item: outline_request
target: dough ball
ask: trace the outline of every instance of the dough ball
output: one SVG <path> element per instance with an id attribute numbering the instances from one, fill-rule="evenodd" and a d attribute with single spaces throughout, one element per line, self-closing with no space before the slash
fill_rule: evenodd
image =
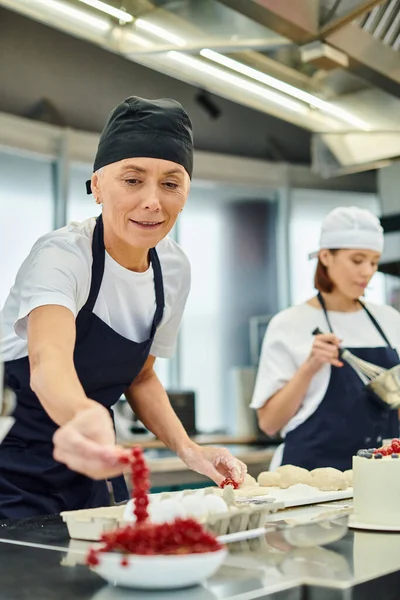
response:
<path id="1" fill-rule="evenodd" d="M 264 496 L 269 495 L 269 490 L 268 490 L 257 485 L 255 486 L 242 486 L 242 487 L 235 490 L 235 496 L 245 498 L 250 498 L 258 496 Z"/>
<path id="2" fill-rule="evenodd" d="M 350 470 L 346 470 L 344 473 L 345 479 L 346 477 L 347 487 L 353 487 L 353 471 L 351 468 Z"/>
<path id="3" fill-rule="evenodd" d="M 246 474 L 243 482 L 241 487 L 248 486 L 257 486 L 257 482 L 255 478 L 248 474 Z"/>
<path id="4" fill-rule="evenodd" d="M 266 472 L 261 472 L 258 477 L 258 482 L 259 486 L 268 487 L 280 487 L 281 476 L 279 472 L 264 471 Z"/>
<path id="5" fill-rule="evenodd" d="M 285 465 L 278 468 L 277 471 L 281 476 L 280 487 L 285 489 L 297 484 L 303 484 L 313 486 L 313 479 L 310 472 L 303 468 L 291 465 Z"/>
<path id="6" fill-rule="evenodd" d="M 334 491 L 343 490 L 347 488 L 347 480 L 345 474 L 338 470 L 333 468 L 319 468 L 312 471 L 311 473 L 315 487 L 322 491 Z"/>

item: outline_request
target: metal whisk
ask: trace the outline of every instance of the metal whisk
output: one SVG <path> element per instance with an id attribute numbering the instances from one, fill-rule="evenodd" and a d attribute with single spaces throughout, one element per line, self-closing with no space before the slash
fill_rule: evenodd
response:
<path id="1" fill-rule="evenodd" d="M 388 370 L 384 368 L 369 362 L 361 359 L 356 356 L 347 349 L 342 349 L 339 353 L 340 358 L 348 363 L 355 370 L 362 381 L 367 385 L 377 378 L 379 376 L 388 371 Z"/>
<path id="2" fill-rule="evenodd" d="M 386 372 L 387 369 L 361 359 L 345 348 L 339 348 L 339 358 L 345 361 L 355 370 L 362 381 L 367 385 L 378 376 Z M 313 335 L 321 335 L 323 333 L 318 327 L 313 331 Z"/>
<path id="3" fill-rule="evenodd" d="M 400 407 L 400 365 L 396 365 L 390 369 L 386 369 L 357 357 L 351 352 L 345 348 L 339 348 L 339 355 L 340 359 L 346 361 L 354 370 L 366 386 L 368 386 L 381 401 L 388 407 L 394 409 Z M 323 333 L 318 327 L 313 331 L 313 335 L 319 335 Z"/>

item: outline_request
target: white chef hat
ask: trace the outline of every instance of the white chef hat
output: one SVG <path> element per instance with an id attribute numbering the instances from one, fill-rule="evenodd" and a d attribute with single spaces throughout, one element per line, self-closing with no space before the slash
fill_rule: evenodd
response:
<path id="1" fill-rule="evenodd" d="M 378 218 L 368 210 L 353 206 L 351 207 L 338 207 L 328 213 L 324 219 L 322 224 L 320 237 L 319 250 L 310 254 L 309 258 L 317 257 L 320 249 L 362 249 L 375 251 L 381 253 L 383 249 L 384 242 L 383 229 Z"/>

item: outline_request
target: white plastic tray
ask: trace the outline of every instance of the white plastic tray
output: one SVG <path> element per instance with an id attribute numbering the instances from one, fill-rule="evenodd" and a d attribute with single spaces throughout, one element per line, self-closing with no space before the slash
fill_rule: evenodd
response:
<path id="1" fill-rule="evenodd" d="M 271 496 L 276 499 L 279 503 L 283 503 L 285 508 L 289 508 L 336 501 L 353 498 L 353 488 L 349 488 L 341 491 L 326 492 L 315 489 L 315 495 L 311 496 L 301 496 L 301 493 L 297 496 L 292 495 L 290 488 L 286 489 L 274 488 L 271 487 Z"/>
<path id="2" fill-rule="evenodd" d="M 287 508 L 319 504 L 353 498 L 353 487 L 343 491 L 329 492 L 324 492 L 316 489 L 314 495 L 308 495 L 301 496 L 301 489 L 298 496 L 294 495 L 290 488 L 286 490 L 271 487 L 269 496 L 255 496 L 251 498 L 237 499 L 237 506 L 227 514 L 214 515 L 202 520 L 202 524 L 217 535 L 222 535 L 263 527 L 268 514 Z M 102 534 L 124 524 L 123 518 L 125 505 L 101 508 L 64 512 L 61 515 L 68 528 L 71 539 L 96 541 L 100 539 Z M 161 498 L 174 496 L 175 492 L 155 495 Z M 198 490 L 185 490 L 184 494 L 198 493 Z M 221 495 L 221 490 L 215 489 L 216 494 Z M 179 491 L 176 495 L 183 494 Z M 209 487 L 207 493 L 211 492 Z"/>
<path id="3" fill-rule="evenodd" d="M 65 512 L 60 514 L 67 526 L 70 537 L 76 540 L 98 541 L 105 532 L 127 524 L 124 520 L 125 505 Z M 200 519 L 201 524 L 216 535 L 224 535 L 241 531 L 250 530 L 264 526 L 268 514 L 275 512 L 279 509 L 283 508 L 283 504 L 270 500 L 266 503 L 264 495 L 264 502 L 260 504 L 242 504 L 229 508 L 229 513 L 214 514 L 206 518 Z M 198 493 L 198 491 L 185 490 L 185 494 Z M 221 495 L 221 490 L 215 489 L 215 493 Z M 160 501 L 164 495 L 160 493 L 159 497 Z M 166 498 L 173 494 L 165 494 Z M 212 490 L 208 489 L 207 494 Z"/>

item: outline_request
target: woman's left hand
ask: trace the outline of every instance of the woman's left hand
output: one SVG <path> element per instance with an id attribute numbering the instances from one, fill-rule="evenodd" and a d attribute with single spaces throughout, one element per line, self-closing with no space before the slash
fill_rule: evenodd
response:
<path id="1" fill-rule="evenodd" d="M 194 445 L 180 453 L 180 457 L 187 465 L 192 470 L 205 475 L 211 479 L 219 486 L 225 479 L 229 478 L 241 485 L 247 472 L 247 468 L 245 464 L 233 456 L 227 449 L 208 446 L 203 447 Z"/>

